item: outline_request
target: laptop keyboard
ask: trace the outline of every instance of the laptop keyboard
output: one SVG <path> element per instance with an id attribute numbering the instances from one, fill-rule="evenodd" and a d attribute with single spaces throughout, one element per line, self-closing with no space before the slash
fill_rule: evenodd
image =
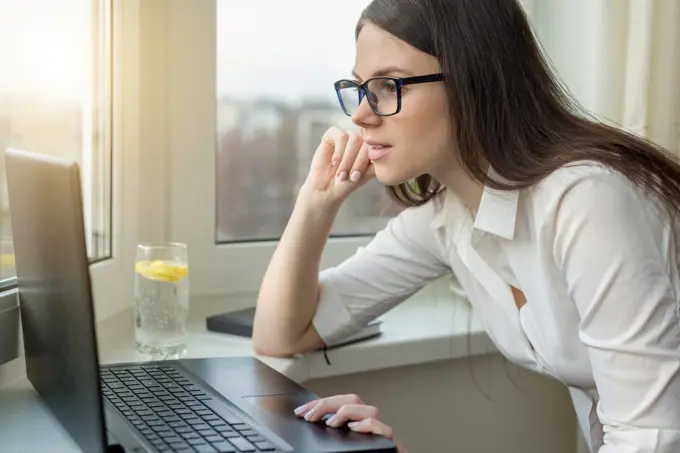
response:
<path id="1" fill-rule="evenodd" d="M 259 433 L 226 407 L 219 409 L 219 414 L 209 408 L 213 398 L 171 366 L 141 365 L 101 369 L 102 392 L 106 399 L 115 406 L 119 413 L 141 433 L 159 452 L 204 453 L 268 452 L 278 450 Z"/>

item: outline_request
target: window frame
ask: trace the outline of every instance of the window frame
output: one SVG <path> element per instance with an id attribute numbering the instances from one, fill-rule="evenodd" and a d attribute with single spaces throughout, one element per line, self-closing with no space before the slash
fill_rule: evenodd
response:
<path id="1" fill-rule="evenodd" d="M 139 72 L 136 66 L 140 58 L 139 51 L 140 35 L 139 0 L 122 2 L 112 0 L 112 46 L 111 157 L 110 161 L 111 169 L 111 256 L 107 259 L 96 261 L 90 265 L 95 313 L 97 322 L 119 313 L 130 307 L 134 300 L 133 288 L 134 246 L 137 238 L 138 222 L 138 180 L 137 163 L 139 151 Z"/>
<path id="2" fill-rule="evenodd" d="M 190 2 L 179 0 L 167 0 L 165 44 L 167 55 L 171 56 L 166 62 L 166 93 L 165 106 L 167 114 L 166 131 L 167 157 L 168 205 L 169 236 L 172 240 L 185 242 L 188 246 L 191 286 L 193 296 L 207 296 L 252 293 L 257 291 L 269 261 L 277 244 L 278 240 L 222 244 L 216 244 L 216 208 L 217 86 L 216 82 L 217 28 L 216 22 L 217 0 Z M 322 267 L 338 264 L 370 241 L 373 235 L 331 238 L 326 246 L 321 263 Z"/>
<path id="3" fill-rule="evenodd" d="M 137 165 L 139 145 L 138 105 L 139 77 L 136 63 L 140 58 L 138 50 L 140 37 L 139 28 L 139 0 L 127 0 L 123 2 L 108 0 L 104 4 L 110 8 L 109 22 L 111 39 L 110 82 L 110 117 L 108 122 L 111 136 L 109 141 L 110 165 L 110 180 L 106 182 L 110 188 L 110 226 L 111 252 L 109 257 L 93 261 L 90 266 L 95 313 L 98 322 L 123 311 L 133 304 L 133 284 L 134 244 L 137 238 L 138 218 L 138 183 Z M 15 278 L 2 281 L 0 295 L 3 299 L 16 297 L 17 282 Z"/>

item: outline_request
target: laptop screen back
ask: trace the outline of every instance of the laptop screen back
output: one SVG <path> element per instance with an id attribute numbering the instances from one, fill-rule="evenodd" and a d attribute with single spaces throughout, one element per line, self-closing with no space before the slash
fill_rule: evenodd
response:
<path id="1" fill-rule="evenodd" d="M 6 165 L 8 190 L 26 361 L 27 377 L 42 399 L 84 452 L 105 452 L 105 431 L 103 417 L 88 258 L 86 249 L 79 169 L 75 162 L 14 150 L 6 150 Z"/>

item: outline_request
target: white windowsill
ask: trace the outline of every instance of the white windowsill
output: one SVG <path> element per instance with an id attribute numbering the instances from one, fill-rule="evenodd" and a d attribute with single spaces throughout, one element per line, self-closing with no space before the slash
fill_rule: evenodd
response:
<path id="1" fill-rule="evenodd" d="M 299 383 L 312 379 L 459 358 L 495 352 L 495 348 L 477 320 L 468 321 L 470 312 L 467 303 L 447 291 L 442 294 L 441 290 L 426 289 L 384 315 L 381 336 L 351 345 L 326 351 L 332 365 L 327 365 L 322 353 L 317 352 L 288 359 L 256 356 L 263 362 Z M 0 436 L 5 446 L 10 445 L 17 451 L 49 445 L 53 448 L 57 445 L 63 446 L 65 451 L 77 451 L 72 442 L 40 402 L 26 378 L 22 377 L 0 389 L 0 407 L 5 408 L 0 415 Z M 230 296 L 227 304 L 223 299 L 211 298 L 192 302 L 187 358 L 246 356 L 253 355 L 250 339 L 210 332 L 205 329 L 205 317 L 211 314 L 253 305 L 255 300 L 255 294 L 238 298 Z M 98 326 L 101 364 L 107 364 L 136 361 L 131 309 L 103 322 Z M 36 425 L 40 425 L 40 440 L 25 434 L 36 430 Z"/>

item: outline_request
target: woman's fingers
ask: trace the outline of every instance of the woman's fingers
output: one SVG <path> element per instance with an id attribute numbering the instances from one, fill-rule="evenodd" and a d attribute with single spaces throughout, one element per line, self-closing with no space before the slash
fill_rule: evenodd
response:
<path id="1" fill-rule="evenodd" d="M 342 426 L 349 421 L 360 421 L 366 419 L 378 419 L 378 409 L 372 406 L 357 404 L 348 404 L 340 407 L 332 417 L 327 420 L 327 425 L 333 427 L 338 427 Z"/>
<path id="2" fill-rule="evenodd" d="M 392 440 L 394 440 L 393 430 L 388 426 L 382 422 L 376 419 L 372 418 L 366 418 L 361 420 L 348 423 L 348 427 L 352 430 L 358 432 L 375 434 L 386 438 Z"/>
<path id="3" fill-rule="evenodd" d="M 355 158 L 350 171 L 349 170 L 350 180 L 354 182 L 359 182 L 366 176 L 368 168 L 373 166 L 372 165 L 368 157 L 368 153 L 367 144 L 363 143 L 359 150 Z"/>
<path id="4" fill-rule="evenodd" d="M 337 395 L 312 401 L 295 409 L 295 414 L 310 422 L 317 422 L 323 419 L 328 413 L 333 415 L 325 422 L 331 427 L 339 427 L 346 424 L 353 431 L 373 434 L 394 440 L 394 434 L 391 428 L 379 420 L 379 412 L 377 408 L 367 405 L 356 395 Z M 406 453 L 402 446 L 397 443 L 398 453 Z"/>
<path id="5" fill-rule="evenodd" d="M 295 413 L 297 416 L 304 417 L 306 421 L 316 422 L 328 414 L 336 414 L 340 408 L 345 405 L 359 405 L 363 404 L 362 400 L 356 395 L 337 395 L 326 398 L 315 400 L 308 403 L 295 409 Z"/>
<path id="6" fill-rule="evenodd" d="M 339 182 L 349 180 L 356 182 L 362 177 L 360 171 L 357 178 L 357 172 L 353 173 L 352 172 L 355 162 L 363 146 L 363 142 L 362 137 L 355 133 L 351 133 L 347 141 L 341 156 L 337 156 L 337 145 L 336 148 L 336 153 L 333 157 L 333 162 L 340 162 L 336 169 L 336 176 Z M 338 161 L 338 157 L 342 158 Z"/>

